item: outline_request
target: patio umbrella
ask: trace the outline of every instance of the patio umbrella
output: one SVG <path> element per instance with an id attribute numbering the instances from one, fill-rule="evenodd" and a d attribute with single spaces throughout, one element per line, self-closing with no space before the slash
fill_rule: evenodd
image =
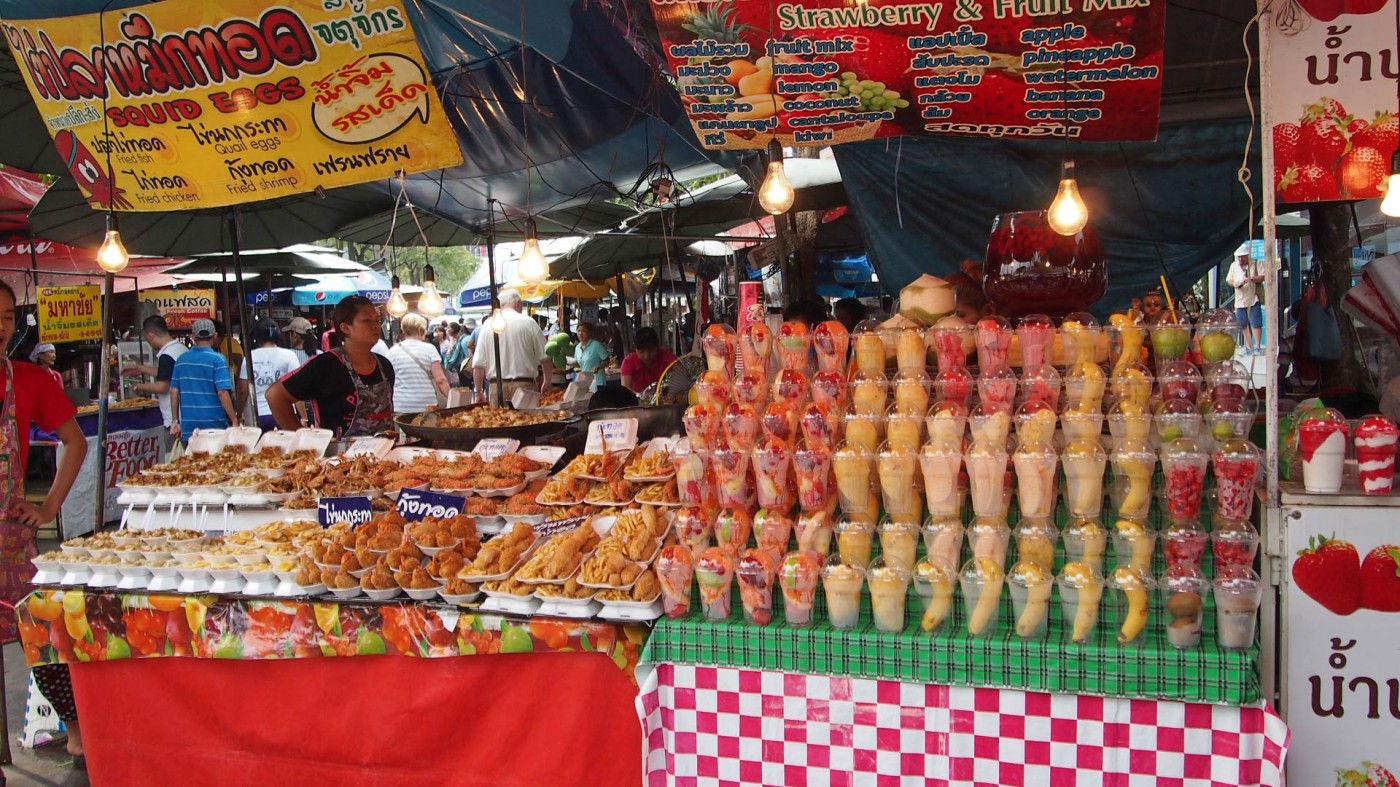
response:
<path id="1" fill-rule="evenodd" d="M 367 269 L 354 274 L 323 277 L 317 282 L 296 287 L 293 291 L 292 300 L 293 305 L 304 306 L 333 306 L 345 297 L 352 295 L 363 295 L 375 303 L 383 303 L 388 300 L 391 290 L 391 282 L 379 272 Z"/>
<path id="2" fill-rule="evenodd" d="M 0 47 L 0 128 L 5 128 L 5 144 L 0 147 L 0 164 L 34 172 L 60 173 L 67 170 L 53 143 L 39 111 L 24 82 L 18 65 L 8 47 Z"/>
<path id="3" fill-rule="evenodd" d="M 252 279 L 267 274 L 295 274 L 306 280 L 321 275 L 352 274 L 370 270 L 367 266 L 344 257 L 335 249 L 307 244 L 298 244 L 282 248 L 240 252 L 240 260 L 246 279 Z M 186 263 L 166 271 L 173 275 L 215 275 L 224 273 L 233 263 L 232 254 L 199 254 Z"/>

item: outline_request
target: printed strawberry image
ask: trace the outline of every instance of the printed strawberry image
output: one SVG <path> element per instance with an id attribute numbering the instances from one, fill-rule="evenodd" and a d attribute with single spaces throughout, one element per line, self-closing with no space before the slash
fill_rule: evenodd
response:
<path id="1" fill-rule="evenodd" d="M 1379 111 L 1372 120 L 1350 137 L 1350 144 L 1354 147 L 1368 147 L 1376 149 L 1387 161 L 1400 145 L 1400 117 L 1391 112 Z"/>
<path id="2" fill-rule="evenodd" d="M 1344 111 L 1339 103 L 1332 99 L 1325 99 L 1319 104 L 1309 105 L 1306 109 L 1301 125 L 1303 160 L 1313 162 L 1330 169 L 1337 163 L 1346 147 Z"/>
<path id="3" fill-rule="evenodd" d="M 1303 163 L 1288 167 L 1279 178 L 1275 188 L 1282 202 L 1302 202 L 1332 200 L 1337 198 L 1337 184 L 1330 170 L 1316 163 Z"/>
<path id="4" fill-rule="evenodd" d="M 1291 573 L 1293 581 L 1302 592 L 1335 614 L 1350 615 L 1361 606 L 1362 590 L 1362 568 L 1358 552 L 1352 544 L 1324 536 L 1316 536 L 1309 540 L 1309 547 L 1300 551 L 1292 566 Z"/>
<path id="5" fill-rule="evenodd" d="M 1298 4 L 1311 16 L 1315 19 L 1325 22 L 1331 21 L 1344 14 L 1363 15 L 1377 12 L 1386 5 L 1386 0 L 1298 0 Z"/>
<path id="6" fill-rule="evenodd" d="M 1341 157 L 1338 179 L 1341 188 L 1346 196 L 1352 198 L 1369 198 L 1382 196 L 1382 187 L 1389 173 L 1390 165 L 1389 157 L 1373 147 L 1353 146 Z"/>
<path id="7" fill-rule="evenodd" d="M 1400 546 L 1384 545 L 1372 549 L 1366 556 L 1360 567 L 1361 590 L 1360 603 L 1362 608 L 1380 611 L 1393 612 L 1400 611 Z"/>
<path id="8" fill-rule="evenodd" d="M 1392 773 L 1382 766 L 1368 761 L 1363 761 L 1357 769 L 1337 769 L 1336 787 L 1400 787 L 1400 783 Z"/>

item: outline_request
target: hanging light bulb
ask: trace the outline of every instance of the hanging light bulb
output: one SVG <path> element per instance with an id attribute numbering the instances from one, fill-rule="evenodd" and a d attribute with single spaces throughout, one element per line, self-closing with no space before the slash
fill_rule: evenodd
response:
<path id="1" fill-rule="evenodd" d="M 393 275 L 391 280 L 392 286 L 390 297 L 386 303 L 386 310 L 391 317 L 397 319 L 401 318 L 406 315 L 409 310 L 409 306 L 400 289 L 400 279 L 398 275 Z"/>
<path id="2" fill-rule="evenodd" d="M 115 274 L 120 272 L 127 267 L 129 260 L 129 255 L 122 242 L 118 230 L 108 228 L 105 233 L 104 238 L 97 253 L 97 262 L 104 271 Z"/>
<path id="3" fill-rule="evenodd" d="M 766 176 L 759 189 L 758 199 L 761 206 L 767 213 L 777 216 L 786 212 L 793 206 L 795 196 L 794 191 L 784 172 L 781 144 L 775 139 L 768 144 L 768 156 L 769 162 Z"/>
<path id="4" fill-rule="evenodd" d="M 418 299 L 417 308 L 418 312 L 428 319 L 433 319 L 441 316 L 446 311 L 446 305 L 435 284 L 435 275 L 431 265 L 426 265 L 424 271 L 424 288 Z"/>
<path id="5" fill-rule="evenodd" d="M 1390 173 L 1387 177 L 1384 196 L 1379 209 L 1384 215 L 1392 217 L 1400 217 L 1400 149 L 1392 155 Z"/>
<path id="6" fill-rule="evenodd" d="M 1071 158 L 1063 161 L 1061 177 L 1057 193 L 1047 212 L 1047 221 L 1051 228 L 1059 234 L 1069 236 L 1076 235 L 1086 226 L 1088 219 L 1088 210 L 1080 195 L 1075 174 L 1074 163 Z"/>
<path id="7" fill-rule="evenodd" d="M 505 332 L 506 326 L 506 321 L 502 310 L 498 307 L 493 313 L 489 319 L 488 324 L 493 333 L 499 335 Z"/>
<path id="8" fill-rule="evenodd" d="M 524 248 L 517 265 L 517 276 L 526 284 L 533 287 L 539 285 L 548 278 L 548 262 L 539 245 L 536 228 L 533 219 L 526 220 Z"/>

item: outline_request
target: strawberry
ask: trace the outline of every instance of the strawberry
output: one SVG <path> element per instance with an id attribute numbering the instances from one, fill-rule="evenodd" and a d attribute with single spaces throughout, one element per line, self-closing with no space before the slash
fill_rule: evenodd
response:
<path id="1" fill-rule="evenodd" d="M 1272 130 L 1275 166 L 1284 169 L 1293 164 L 1298 163 L 1302 137 L 1301 127 L 1297 124 L 1286 122 L 1275 125 Z"/>
<path id="2" fill-rule="evenodd" d="M 1325 167 L 1331 168 L 1341 156 L 1346 146 L 1346 139 L 1341 121 L 1330 113 L 1323 105 L 1311 105 L 1308 109 L 1301 127 L 1303 146 L 1310 154 L 1310 160 Z"/>
<path id="3" fill-rule="evenodd" d="M 1339 167 L 1340 186 L 1349 198 L 1369 198 L 1382 196 L 1382 187 L 1389 173 L 1389 158 L 1373 147 L 1358 147 L 1354 146 L 1343 155 Z"/>
<path id="4" fill-rule="evenodd" d="M 1337 769 L 1336 787 L 1400 787 L 1400 781 L 1383 766 L 1363 760 L 1359 769 Z"/>
<path id="5" fill-rule="evenodd" d="M 1380 111 L 1363 129 L 1352 136 L 1350 141 L 1353 147 L 1361 146 L 1374 148 L 1388 159 L 1400 145 L 1400 117 L 1390 112 Z"/>
<path id="6" fill-rule="evenodd" d="M 1346 117 L 1348 114 L 1339 100 L 1331 97 L 1323 97 L 1320 103 L 1312 106 L 1317 109 L 1335 119 L 1339 120 Z"/>
<path id="7" fill-rule="evenodd" d="M 1351 543 L 1316 535 L 1309 541 L 1309 547 L 1300 551 L 1291 569 L 1292 580 L 1302 592 L 1335 614 L 1350 615 L 1361 606 L 1361 563 L 1356 549 Z"/>
<path id="8" fill-rule="evenodd" d="M 1363 608 L 1381 611 L 1400 611 L 1400 546 L 1384 545 L 1372 549 L 1366 556 L 1361 565 L 1361 604 Z"/>
<path id="9" fill-rule="evenodd" d="M 1334 200 L 1339 196 L 1335 180 L 1330 171 L 1314 163 L 1305 163 L 1289 167 L 1278 181 L 1278 192 L 1282 202 L 1310 202 Z"/>

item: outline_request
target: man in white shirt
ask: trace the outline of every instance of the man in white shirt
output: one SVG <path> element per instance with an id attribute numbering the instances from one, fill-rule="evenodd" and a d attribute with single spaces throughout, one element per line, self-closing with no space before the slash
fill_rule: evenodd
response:
<path id="1" fill-rule="evenodd" d="M 1265 279 L 1261 266 L 1252 262 L 1249 252 L 1237 253 L 1225 280 L 1234 290 L 1234 303 L 1237 322 L 1239 323 L 1244 347 L 1243 352 L 1247 355 L 1257 355 L 1262 353 L 1261 343 L 1263 322 L 1262 305 L 1259 299 L 1259 283 Z"/>
<path id="2" fill-rule="evenodd" d="M 162 316 L 155 315 L 145 319 L 142 324 L 142 336 L 156 354 L 154 365 L 131 365 L 120 370 L 123 376 L 148 376 L 153 378 L 153 382 L 141 382 L 132 387 L 136 393 L 155 394 L 162 414 L 164 429 L 164 450 L 173 442 L 169 434 L 169 428 L 172 422 L 172 414 L 169 390 L 176 359 L 188 349 L 170 334 L 166 321 Z"/>
<path id="3" fill-rule="evenodd" d="M 254 387 L 258 426 L 267 432 L 276 429 L 277 425 L 266 399 L 266 391 L 275 383 L 301 366 L 294 351 L 280 346 L 281 330 L 274 321 L 266 320 L 254 327 L 251 339 L 257 346 L 252 352 L 252 361 L 254 373 Z"/>
<path id="4" fill-rule="evenodd" d="M 503 386 L 503 400 L 497 396 L 495 342 L 489 319 L 472 356 L 473 377 L 478 401 L 486 401 L 488 388 L 492 403 L 501 406 L 509 402 L 516 390 L 537 388 L 542 392 L 550 389 L 554 368 L 545 351 L 546 341 L 537 321 L 522 313 L 523 304 L 519 293 L 507 288 L 498 295 L 505 326 L 498 336 L 501 354 L 500 375 Z"/>

